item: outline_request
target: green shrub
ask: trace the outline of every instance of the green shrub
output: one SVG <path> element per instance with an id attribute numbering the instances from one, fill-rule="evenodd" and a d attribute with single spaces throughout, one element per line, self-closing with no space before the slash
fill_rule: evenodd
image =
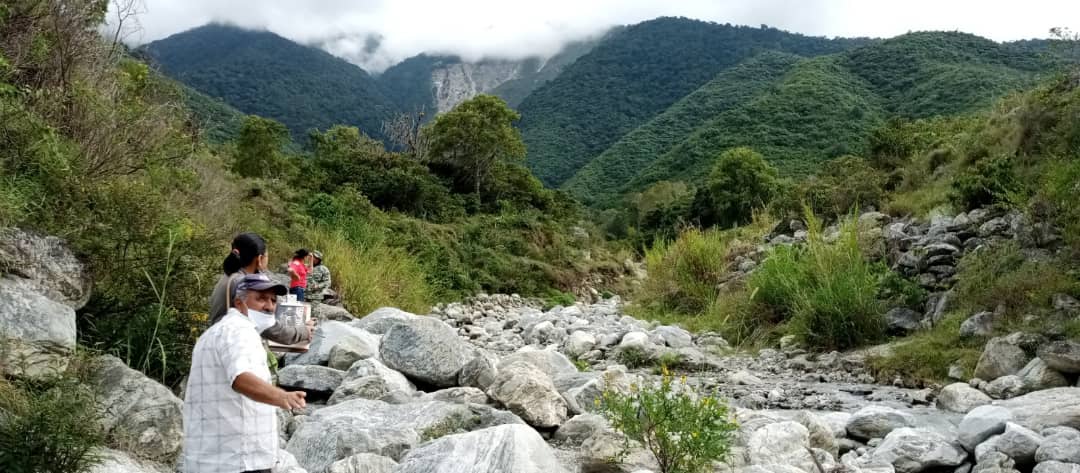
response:
<path id="1" fill-rule="evenodd" d="M 967 168 L 956 177 L 953 183 L 953 199 L 961 208 L 972 209 L 993 204 L 1001 204 L 1008 203 L 1019 189 L 1019 184 L 1014 173 L 1012 159 L 1005 155 L 997 155 L 978 160 Z"/>
<path id="2" fill-rule="evenodd" d="M 634 387 L 629 395 L 613 391 L 605 391 L 599 401 L 602 414 L 610 421 L 613 427 L 629 439 L 642 443 L 657 459 L 662 473 L 698 473 L 711 470 L 713 462 L 727 460 L 737 427 L 732 420 L 726 405 L 716 398 L 691 392 L 683 379 L 681 384 L 676 385 L 672 377 L 665 371 L 658 385 Z"/>
<path id="3" fill-rule="evenodd" d="M 104 445 L 104 437 L 99 426 L 100 407 L 92 390 L 69 373 L 49 379 L 34 381 L 7 381 L 0 378 L 0 464 L 6 473 L 80 473 L 89 471 L 99 460 L 95 450 Z"/>
<path id="4" fill-rule="evenodd" d="M 629 368 L 636 368 L 645 366 L 651 363 L 652 357 L 641 348 L 633 347 L 629 347 L 625 348 L 622 348 L 617 351 L 617 357 L 619 362 Z"/>
<path id="5" fill-rule="evenodd" d="M 829 350 L 851 348 L 881 339 L 884 328 L 881 303 L 877 299 L 882 275 L 879 267 L 865 260 L 860 246 L 857 228 L 853 222 L 844 224 L 838 240 L 834 243 L 826 243 L 822 238 L 820 222 L 808 211 L 809 238 L 807 244 L 800 246 L 781 246 L 774 248 L 758 270 L 751 275 L 748 284 L 752 299 L 770 317 L 762 321 L 787 322 L 789 331 L 801 338 L 806 345 L 814 349 Z"/>
<path id="6" fill-rule="evenodd" d="M 727 228 L 748 223 L 752 220 L 754 211 L 767 205 L 775 195 L 778 187 L 776 169 L 769 164 L 760 153 L 744 146 L 727 150 L 718 157 L 704 188 L 698 191 L 690 208 L 690 217 L 704 227 L 718 226 Z"/>
<path id="7" fill-rule="evenodd" d="M 1008 314 L 1015 316 L 1047 309 L 1051 306 L 1053 295 L 1058 293 L 1077 294 L 1080 290 L 1080 283 L 1068 275 L 1068 267 L 1058 261 L 1047 257 L 1031 258 L 1013 241 L 1007 241 L 1000 244 L 985 246 L 973 253 L 965 256 L 958 265 L 956 292 L 959 308 L 969 313 L 987 310 L 994 310 L 999 306 L 1004 306 Z"/>
<path id="8" fill-rule="evenodd" d="M 887 353 L 868 356 L 867 363 L 877 379 L 883 382 L 889 382 L 898 377 L 916 385 L 945 382 L 948 378 L 949 369 L 954 363 L 965 370 L 965 375 L 971 375 L 982 351 L 984 340 L 979 338 L 963 338 L 959 336 L 960 325 L 967 317 L 966 313 L 958 313 L 948 317 L 931 329 L 918 332 L 906 339 L 891 346 Z"/>
<path id="9" fill-rule="evenodd" d="M 735 239 L 734 234 L 720 231 L 691 228 L 685 231 L 673 242 L 660 241 L 645 252 L 645 261 L 650 277 L 644 281 L 642 292 L 638 297 L 652 305 L 681 313 L 692 314 L 700 313 L 714 301 L 717 295 L 717 286 L 732 270 L 728 256 Z"/>

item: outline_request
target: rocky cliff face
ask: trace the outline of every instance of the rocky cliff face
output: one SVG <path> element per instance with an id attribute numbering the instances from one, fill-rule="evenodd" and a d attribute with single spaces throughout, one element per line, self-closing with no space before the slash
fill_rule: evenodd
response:
<path id="1" fill-rule="evenodd" d="M 538 72 L 528 66 L 536 66 L 537 60 L 525 60 L 523 61 L 484 61 L 476 63 L 459 62 L 445 65 L 433 70 L 431 76 L 434 92 L 434 102 L 439 113 L 448 111 L 458 104 L 479 94 L 491 92 L 504 83 Z"/>

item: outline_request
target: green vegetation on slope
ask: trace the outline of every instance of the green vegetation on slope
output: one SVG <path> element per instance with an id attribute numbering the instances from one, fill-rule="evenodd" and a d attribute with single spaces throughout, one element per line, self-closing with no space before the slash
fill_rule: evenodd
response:
<path id="1" fill-rule="evenodd" d="M 775 50 L 809 57 L 842 51 L 866 41 L 808 37 L 775 29 L 714 24 L 681 18 L 661 18 L 634 25 L 610 34 L 591 51 L 566 68 L 560 75 L 531 94 L 520 105 L 522 134 L 529 149 L 528 165 L 546 185 L 558 186 L 624 135 L 647 121 L 724 70 L 764 50 Z"/>
<path id="2" fill-rule="evenodd" d="M 139 50 L 150 57 L 168 75 L 208 95 L 219 99 L 246 113 L 259 115 L 282 122 L 289 128 L 295 138 L 303 138 L 309 130 L 324 129 L 336 124 L 357 126 L 370 136 L 381 136 L 381 123 L 395 112 L 396 107 L 383 93 L 377 81 L 360 68 L 316 48 L 301 45 L 269 32 L 249 31 L 226 25 L 211 24 L 171 36 L 145 45 Z"/>
<path id="3" fill-rule="evenodd" d="M 782 53 L 766 52 L 752 58 L 741 64 L 721 73 L 705 85 L 680 100 L 661 114 L 626 135 L 586 165 L 564 184 L 563 188 L 586 204 L 606 204 L 594 200 L 601 196 L 613 197 L 614 192 L 653 162 L 698 129 L 708 124 L 708 119 L 738 106 L 755 97 L 785 74 L 799 61 L 799 57 Z"/>

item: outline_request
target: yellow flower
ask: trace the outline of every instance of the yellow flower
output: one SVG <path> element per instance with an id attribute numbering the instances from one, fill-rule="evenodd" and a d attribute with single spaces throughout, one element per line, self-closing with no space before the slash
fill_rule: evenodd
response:
<path id="1" fill-rule="evenodd" d="M 681 384 L 685 385 L 687 382 L 687 376 L 683 375 L 682 377 L 681 375 Z"/>
<path id="2" fill-rule="evenodd" d="M 691 433 L 692 438 L 697 438 L 699 434 L 697 434 L 699 433 L 695 431 Z"/>

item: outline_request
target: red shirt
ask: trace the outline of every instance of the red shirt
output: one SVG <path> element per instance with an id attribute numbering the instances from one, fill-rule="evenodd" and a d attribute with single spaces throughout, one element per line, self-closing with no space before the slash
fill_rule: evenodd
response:
<path id="1" fill-rule="evenodd" d="M 294 259 L 289 262 L 289 267 L 299 276 L 298 280 L 291 280 L 290 284 L 290 288 L 295 288 L 297 287 L 306 289 L 307 285 L 307 277 L 308 269 L 302 259 Z"/>

